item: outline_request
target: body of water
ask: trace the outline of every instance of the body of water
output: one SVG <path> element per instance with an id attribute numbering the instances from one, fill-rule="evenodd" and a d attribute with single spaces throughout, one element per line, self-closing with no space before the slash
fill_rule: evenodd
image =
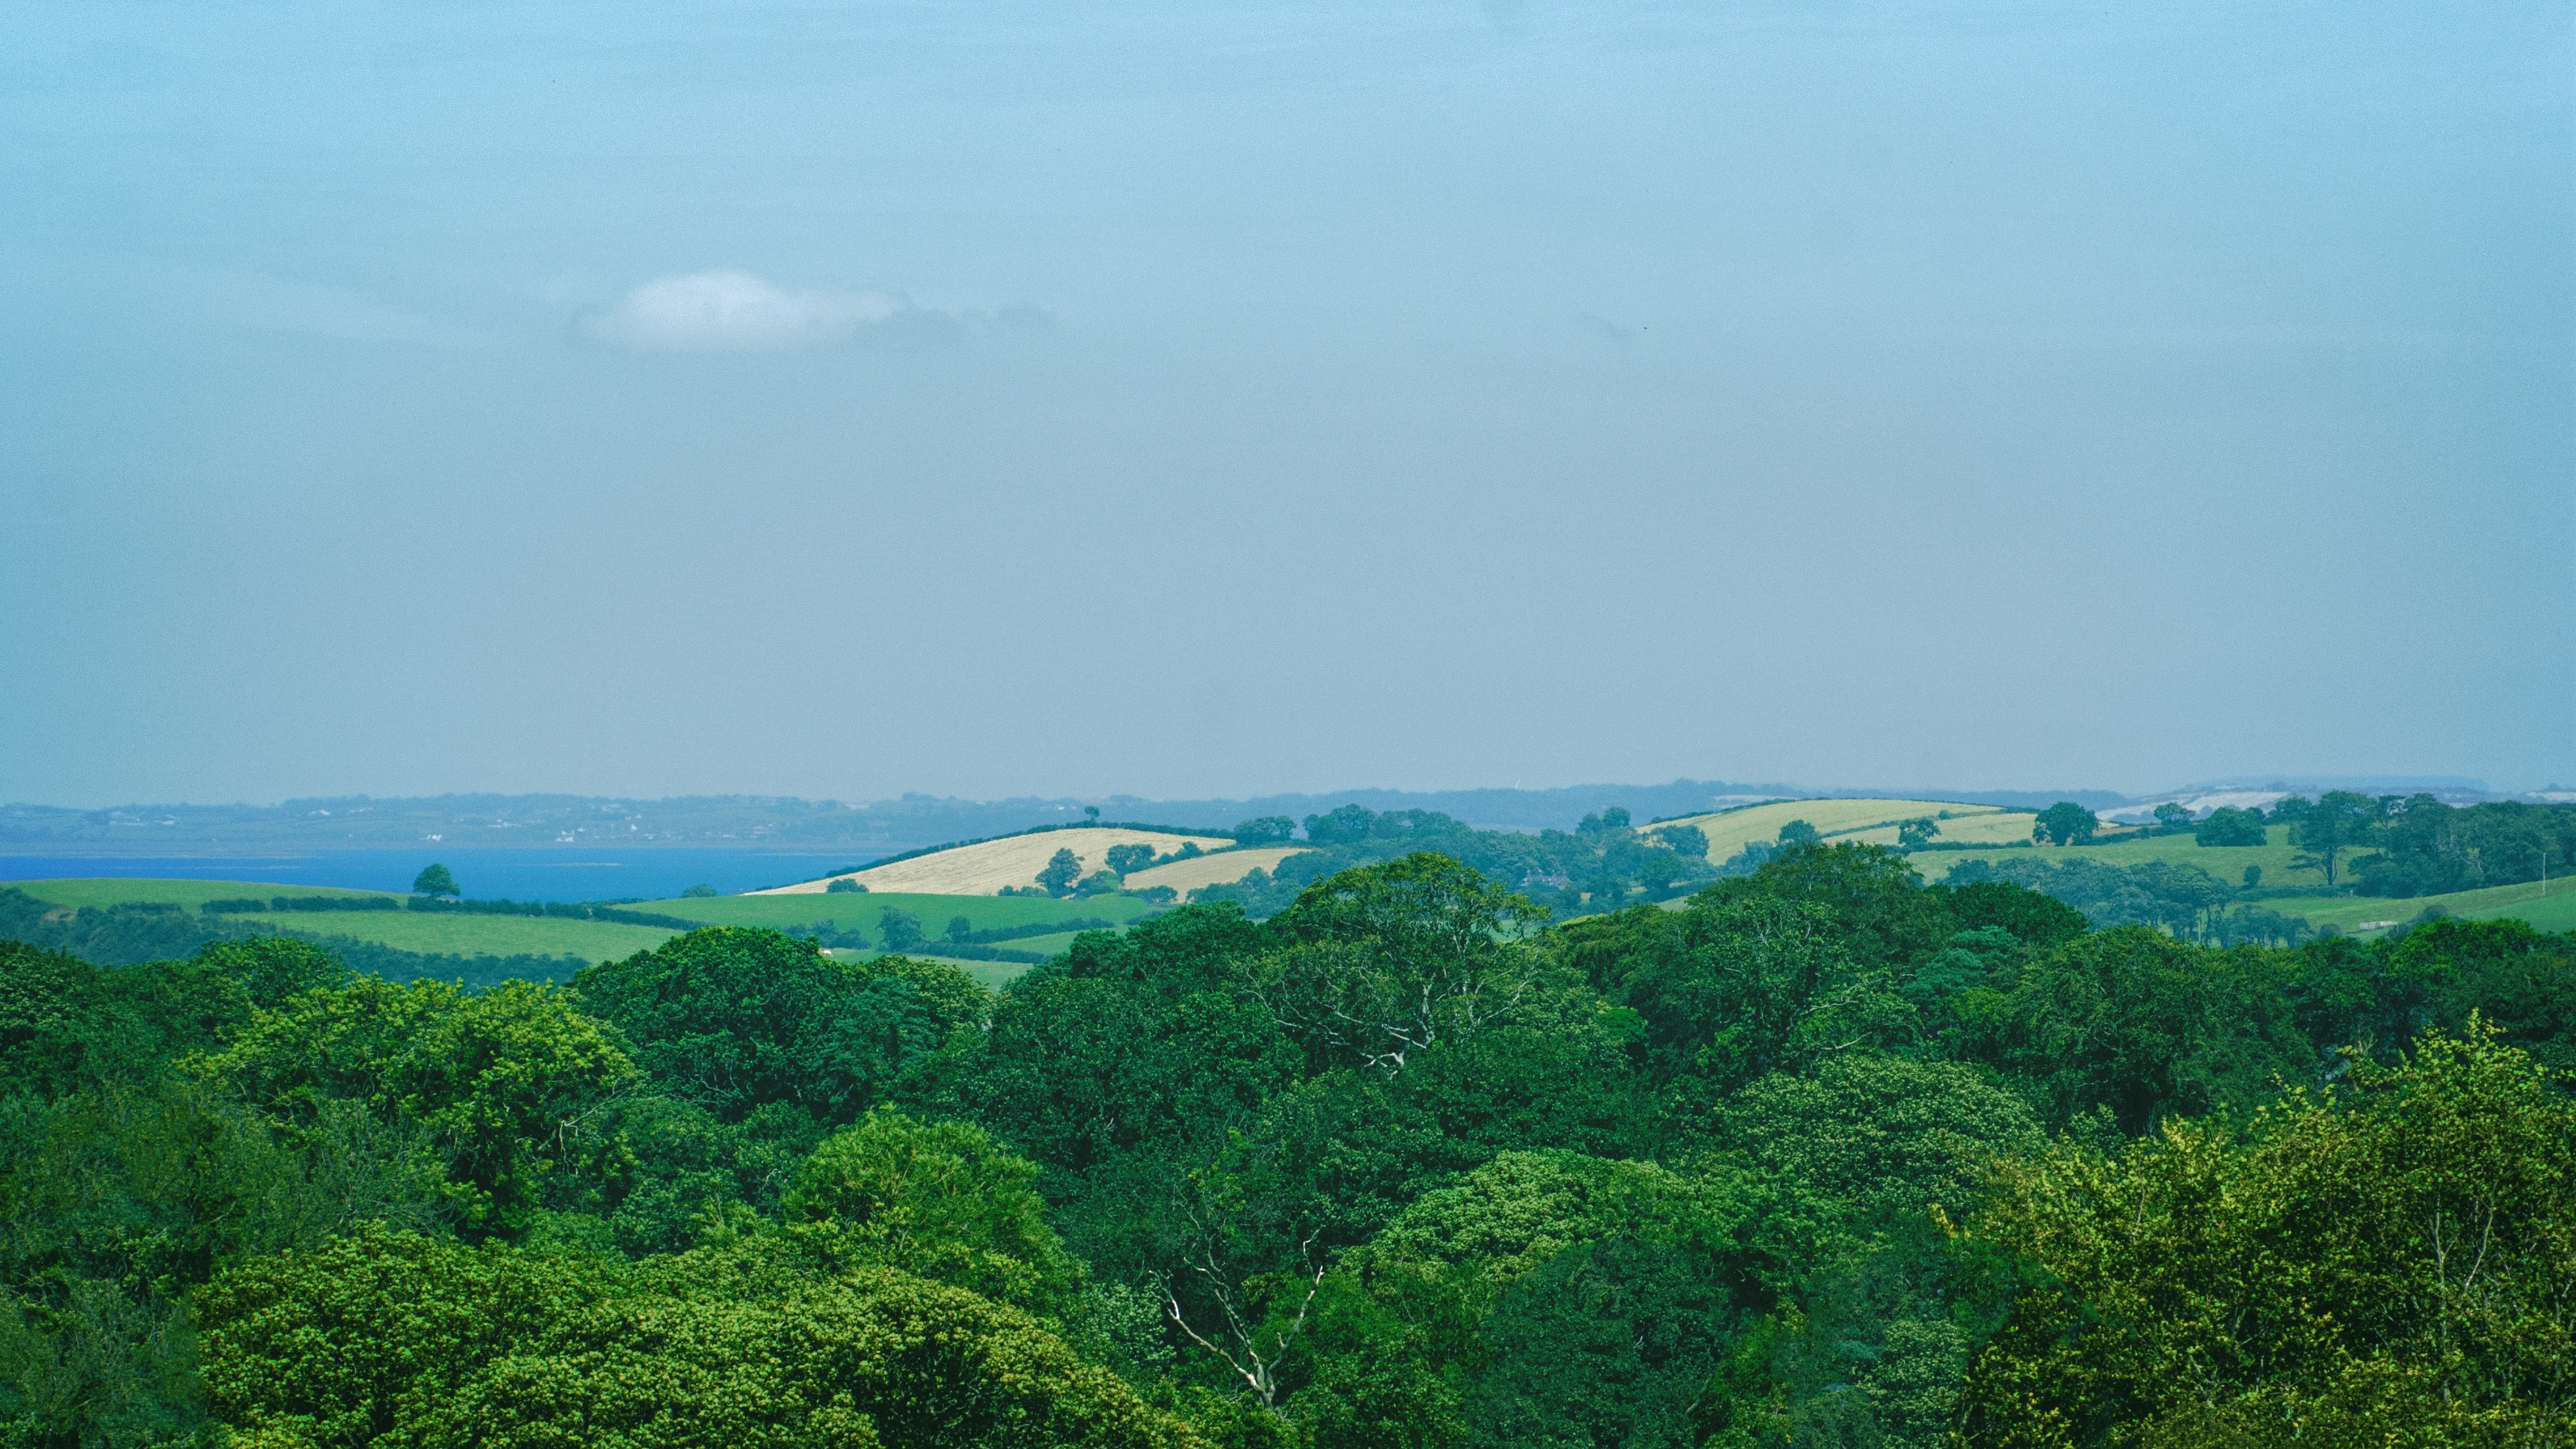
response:
<path id="1" fill-rule="evenodd" d="M 425 864 L 447 864 L 467 897 L 575 902 L 623 898 L 664 899 L 701 883 L 728 894 L 811 879 L 873 858 L 676 847 L 630 851 L 558 849 L 368 850 L 220 857 L 48 856 L 0 855 L 0 882 L 64 878 L 160 878 L 233 880 L 284 887 L 337 887 L 404 892 Z"/>

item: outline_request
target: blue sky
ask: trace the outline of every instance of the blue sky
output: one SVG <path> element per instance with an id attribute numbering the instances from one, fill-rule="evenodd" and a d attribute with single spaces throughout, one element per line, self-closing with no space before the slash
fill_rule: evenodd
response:
<path id="1" fill-rule="evenodd" d="M 2263 772 L 2472 774 L 2509 787 L 2576 781 L 2576 111 L 2564 4 L 1736 5 L 133 4 L 31 0 L 0 15 L 0 484 L 9 518 L 0 797 L 65 803 L 487 790 L 1217 794 L 1691 777 L 2133 789 Z"/>

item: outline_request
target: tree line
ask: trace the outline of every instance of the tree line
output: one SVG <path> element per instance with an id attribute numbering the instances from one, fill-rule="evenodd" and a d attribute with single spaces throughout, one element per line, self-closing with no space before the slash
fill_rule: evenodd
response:
<path id="1" fill-rule="evenodd" d="M 1669 908 L 1641 901 L 1571 921 L 1448 855 L 1411 851 L 1323 876 L 1261 921 L 1227 900 L 1092 934 L 995 994 L 946 966 L 895 956 L 849 964 L 772 930 L 706 927 L 555 986 L 388 983 L 292 938 L 265 935 L 114 970 L 26 944 L 0 945 L 0 1415 L 19 1444 L 1137 1445 L 1320 1449 L 1613 1446 L 2543 1445 L 2576 1428 L 2576 940 L 2508 922 L 2433 921 L 2392 941 L 2219 946 L 2085 914 L 2009 880 L 1924 886 L 1895 851 L 1799 842 Z"/>

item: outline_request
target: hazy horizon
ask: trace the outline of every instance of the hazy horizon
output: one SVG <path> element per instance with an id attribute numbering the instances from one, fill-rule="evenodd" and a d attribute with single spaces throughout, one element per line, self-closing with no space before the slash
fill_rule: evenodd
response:
<path id="1" fill-rule="evenodd" d="M 2134 795 L 2229 776 L 2437 773 L 2519 790 L 2576 780 L 2576 177 L 2567 8 L 2269 4 L 2081 15 L 2042 5 L 1349 5 L 1006 7 L 71 5 L 39 0 L 0 20 L 0 496 L 12 518 L 0 800 L 120 803 L 442 793 L 1257 796 L 1363 779 L 1410 790 L 1631 779 L 2067 782 Z"/>

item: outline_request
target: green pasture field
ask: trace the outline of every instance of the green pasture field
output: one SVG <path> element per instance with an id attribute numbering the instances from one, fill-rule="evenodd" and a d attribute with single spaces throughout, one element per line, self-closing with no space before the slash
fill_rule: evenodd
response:
<path id="1" fill-rule="evenodd" d="M 931 961 L 953 966 L 989 990 L 999 991 L 1029 969 L 1029 965 L 1014 962 L 974 961 L 943 957 L 924 951 L 906 953 L 911 959 Z M 854 962 L 871 960 L 888 953 L 874 950 L 833 949 L 824 953 L 834 958 Z"/>
<path id="2" fill-rule="evenodd" d="M 386 896 L 387 892 L 249 882 L 110 878 L 64 878 L 0 883 L 0 888 L 13 886 L 34 897 L 63 907 L 103 907 L 132 903 L 167 903 L 193 910 L 210 900 L 249 898 L 267 900 L 277 896 Z M 329 919 L 343 919 L 335 913 Z"/>
<path id="3" fill-rule="evenodd" d="M 2231 885 L 2239 885 L 2246 865 L 2261 865 L 2263 886 L 2323 885 L 2322 872 L 2295 866 L 2296 849 L 2287 843 L 2287 829 L 2274 826 L 2267 846 L 2202 847 L 2189 834 L 2116 841 L 2092 845 L 1983 851 L 1928 851 L 1909 854 L 1908 863 L 1929 883 L 1938 882 L 1964 861 L 2032 858 L 2058 864 L 2077 859 L 2091 859 L 2126 867 L 2157 861 L 2197 866 Z"/>
<path id="4" fill-rule="evenodd" d="M 2545 897 L 2538 881 L 2463 892 L 2398 899 L 2374 897 L 2285 898 L 2260 903 L 2284 915 L 2304 916 L 2314 926 L 2332 925 L 2353 933 L 2365 922 L 2407 922 L 2431 905 L 2438 905 L 2453 915 L 2468 919 L 2520 919 L 2543 931 L 2576 930 L 2576 881 L 2552 882 Z"/>
<path id="5" fill-rule="evenodd" d="M 917 917 L 930 937 L 940 936 L 951 918 L 964 915 L 976 931 L 1086 918 L 1126 922 L 1163 908 L 1133 897 L 1103 896 L 1084 900 L 882 892 L 671 899 L 640 903 L 624 908 L 712 924 L 774 927 L 833 925 L 874 936 L 880 914 L 887 906 L 901 909 Z M 1017 950 L 1019 942 L 1000 943 Z"/>
<path id="6" fill-rule="evenodd" d="M 259 922 L 285 930 L 317 936 L 342 936 L 412 952 L 471 956 L 570 955 L 594 962 L 617 959 L 653 947 L 676 933 L 667 929 L 559 918 L 401 911 L 265 912 L 228 915 L 222 919 Z M 224 881 L 127 879 L 59 879 L 13 883 L 32 897 L 66 907 L 102 907 L 131 903 L 165 903 L 193 910 L 210 900 L 251 897 L 265 900 L 278 895 L 385 896 L 385 892 Z"/>
<path id="7" fill-rule="evenodd" d="M 260 922 L 303 934 L 344 936 L 411 952 L 470 956 L 571 955 L 593 962 L 619 959 L 654 947 L 678 933 L 672 930 L 615 923 L 545 917 L 405 912 L 272 912 L 225 917 Z"/>

